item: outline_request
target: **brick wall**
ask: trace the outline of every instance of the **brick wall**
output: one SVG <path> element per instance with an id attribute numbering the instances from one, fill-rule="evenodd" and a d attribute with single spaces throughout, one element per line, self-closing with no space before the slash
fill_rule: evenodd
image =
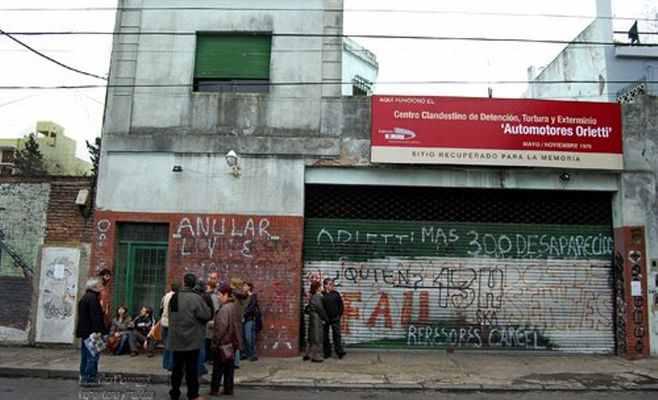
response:
<path id="1" fill-rule="evenodd" d="M 55 181 L 51 182 L 50 197 L 47 213 L 47 220 L 46 243 L 79 243 L 83 242 L 90 243 L 93 233 L 93 216 L 84 217 L 81 212 L 80 208 L 75 203 L 78 192 L 83 189 L 90 189 L 91 185 L 91 179 L 85 179 L 66 181 Z"/>
<path id="2" fill-rule="evenodd" d="M 90 186 L 90 179 L 75 177 L 50 177 L 36 178 L 4 177 L 0 180 L 0 228 L 4 235 L 3 241 L 33 272 L 28 273 L 17 267 L 5 249 L 0 249 L 0 342 L 28 341 L 35 322 L 34 312 L 38 300 L 36 294 L 36 284 L 40 273 L 39 254 L 44 244 L 74 246 L 78 246 L 82 243 L 90 243 L 93 236 L 93 218 L 83 218 L 74 202 L 79 190 Z M 81 265 L 79 269 L 85 273 L 88 269 L 88 265 Z"/>
<path id="3" fill-rule="evenodd" d="M 30 325 L 29 319 L 33 289 L 32 280 L 21 277 L 2 277 L 0 280 L 0 324 L 3 327 L 23 331 L 27 331 Z"/>
<path id="4" fill-rule="evenodd" d="M 123 222 L 169 223 L 169 232 L 167 266 L 167 281 L 181 280 L 184 273 L 188 270 L 205 279 L 210 272 L 219 272 L 221 279 L 227 281 L 234 277 L 252 281 L 255 285 L 264 319 L 264 328 L 259 337 L 258 347 L 260 354 L 272 356 L 296 356 L 299 352 L 300 305 L 303 226 L 303 217 L 292 217 L 249 215 L 148 214 L 140 213 L 116 213 L 96 210 L 96 216 L 91 273 L 96 273 L 105 268 L 114 269 L 117 225 Z"/>

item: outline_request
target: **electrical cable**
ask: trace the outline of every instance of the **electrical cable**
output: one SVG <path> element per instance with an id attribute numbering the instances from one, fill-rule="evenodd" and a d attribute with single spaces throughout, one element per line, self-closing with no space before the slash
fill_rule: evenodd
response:
<path id="1" fill-rule="evenodd" d="M 371 39 L 421 40 L 436 41 L 465 41 L 488 42 L 533 43 L 575 45 L 608 46 L 631 47 L 658 47 L 658 43 L 641 43 L 631 44 L 608 41 L 566 40 L 548 39 L 509 38 L 499 37 L 495 38 L 485 37 L 473 37 L 413 35 L 388 35 L 366 34 L 335 34 L 313 33 L 267 33 L 267 36 L 276 37 L 313 38 L 348 38 Z M 182 31 L 176 32 L 163 31 L 133 32 L 113 32 L 91 31 L 34 31 L 32 32 L 26 31 L 16 32 L 4 33 L 5 35 L 24 36 L 71 36 L 75 35 L 86 36 L 106 35 L 119 36 L 196 36 L 198 32 L 186 32 Z"/>
<path id="2" fill-rule="evenodd" d="M 500 80 L 496 81 L 490 80 L 438 80 L 434 81 L 379 81 L 374 83 L 379 86 L 396 85 L 547 85 L 570 84 L 632 84 L 639 82 L 635 80 L 562 80 L 540 81 L 514 80 Z M 81 89 L 114 88 L 193 88 L 194 84 L 172 84 L 119 84 L 97 85 L 64 85 L 40 86 L 0 85 L 0 90 L 58 90 Z M 247 82 L 231 81 L 230 84 L 234 86 L 256 86 L 261 87 L 265 85 L 272 87 L 326 86 L 333 86 L 352 85 L 354 82 L 330 81 L 319 81 L 281 82 L 268 82 L 267 84 L 260 82 Z M 642 83 L 653 84 L 658 84 L 658 80 L 643 80 Z"/>
<path id="3" fill-rule="evenodd" d="M 596 19 L 630 21 L 639 21 L 654 22 L 658 20 L 653 18 L 626 16 L 605 16 L 550 13 L 525 13 L 454 10 L 417 9 L 363 8 L 271 8 L 237 7 L 188 6 L 176 7 L 104 7 L 66 7 L 58 8 L 52 7 L 18 8 L 0 8 L 0 11 L 7 12 L 111 12 L 120 11 L 124 12 L 159 11 L 202 11 L 249 12 L 303 12 L 352 13 L 372 13 L 421 14 L 480 16 L 513 17 L 526 17 L 577 19 Z"/>
<path id="4" fill-rule="evenodd" d="M 107 78 L 72 67 L 52 58 L 41 52 L 33 48 L 27 44 L 16 38 L 11 34 L 4 31 L 0 28 L 0 35 L 4 35 L 13 41 L 17 43 L 31 52 L 57 65 L 66 69 L 80 74 L 98 79 L 107 81 Z"/>

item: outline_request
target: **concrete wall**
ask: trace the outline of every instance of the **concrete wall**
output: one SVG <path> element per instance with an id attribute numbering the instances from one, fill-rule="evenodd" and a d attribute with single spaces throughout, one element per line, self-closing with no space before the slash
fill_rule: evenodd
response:
<path id="1" fill-rule="evenodd" d="M 0 342 L 27 342 L 32 329 L 33 323 L 31 316 L 33 295 L 36 291 L 35 283 L 38 278 L 38 254 L 45 237 L 47 211 L 50 186 L 44 183 L 30 184 L 2 183 L 0 187 L 0 207 L 2 211 L 0 222 L 0 228 L 5 236 L 1 239 L 4 245 L 9 246 L 28 269 L 25 270 L 16 265 L 4 247 L 0 249 Z"/>
<path id="2" fill-rule="evenodd" d="M 286 0 L 275 3 L 277 8 L 299 9 L 299 12 L 255 11 L 210 11 L 188 10 L 172 12 L 168 11 L 119 11 L 116 30 L 126 33 L 115 38 L 111 68 L 111 83 L 121 85 L 183 85 L 179 87 L 158 87 L 118 88 L 109 90 L 104 133 L 126 133 L 138 129 L 173 127 L 190 128 L 194 126 L 194 111 L 197 103 L 208 96 L 219 99 L 221 95 L 191 93 L 195 58 L 195 31 L 237 32 L 270 32 L 274 34 L 342 34 L 342 13 L 317 11 L 324 9 L 342 9 L 342 0 L 314 0 L 302 2 Z M 306 129 L 317 126 L 322 109 L 317 100 L 323 96 L 335 96 L 340 94 L 340 80 L 342 40 L 338 38 L 287 36 L 273 36 L 272 43 L 270 80 L 272 84 L 268 97 L 279 101 L 272 102 L 264 117 L 269 127 L 285 127 L 291 129 Z M 188 1 L 122 0 L 119 5 L 125 7 L 190 6 Z M 245 1 L 203 1 L 199 6 L 237 8 L 245 8 Z M 272 3 L 265 0 L 255 0 L 248 3 L 248 8 L 272 9 Z M 179 32 L 183 35 L 129 35 L 141 32 Z M 290 82 L 323 82 L 323 85 L 281 85 Z"/>
<path id="3" fill-rule="evenodd" d="M 658 95 L 658 85 L 653 83 L 658 75 L 658 50 L 650 47 L 639 47 L 572 44 L 568 46 L 547 66 L 535 77 L 534 68 L 529 69 L 529 80 L 537 82 L 546 81 L 582 80 L 586 81 L 599 80 L 606 83 L 536 84 L 528 85 L 527 98 L 572 99 L 576 98 L 586 101 L 615 101 L 618 95 L 624 93 L 630 88 L 634 87 L 636 83 L 616 83 L 608 81 L 623 81 L 634 82 L 647 81 L 645 94 Z M 607 17 L 613 15 L 610 0 L 597 0 L 597 15 L 605 17 L 596 19 L 573 41 L 604 43 L 616 41 L 627 43 L 629 39 L 625 36 L 614 36 L 613 31 L 613 20 Z M 652 31 L 646 27 L 647 21 L 639 21 L 639 31 Z M 641 39 L 642 43 L 655 42 L 655 38 L 646 35 Z M 655 14 L 646 9 L 647 18 L 655 20 Z"/>
<path id="4" fill-rule="evenodd" d="M 658 354 L 658 269 L 656 265 L 658 261 L 658 213 L 656 209 L 657 199 L 657 187 L 658 159 L 656 154 L 658 145 L 658 98 L 645 96 L 638 99 L 635 104 L 624 105 L 624 171 L 620 178 L 620 189 L 615 198 L 614 218 L 615 228 L 640 226 L 644 228 L 646 251 L 644 258 L 647 270 L 647 304 L 649 315 L 649 330 L 651 337 L 651 354 Z"/>
<path id="5" fill-rule="evenodd" d="M 573 80 L 596 81 L 600 79 L 607 80 L 608 74 L 606 66 L 608 58 L 611 54 L 611 48 L 603 46 L 569 45 L 547 66 L 535 77 L 528 77 L 532 81 L 558 81 Z M 545 84 L 529 84 L 527 97 L 532 98 L 563 99 L 581 98 L 586 101 L 605 101 L 611 98 L 615 99 L 615 95 L 610 87 L 606 86 L 601 89 L 599 83 Z M 606 27 L 609 23 L 604 20 L 596 20 L 574 39 L 574 41 L 595 42 L 609 41 L 611 37 L 605 35 Z"/>
<path id="6" fill-rule="evenodd" d="M 204 154 L 144 153 L 109 153 L 105 158 L 99 179 L 101 183 L 97 198 L 98 210 L 162 213 L 222 213 L 302 216 L 303 212 L 304 163 L 302 159 L 253 158 L 243 157 L 240 161 L 240 177 L 231 175 L 223 154 Z M 174 165 L 183 167 L 183 172 L 171 172 Z"/>
<path id="7" fill-rule="evenodd" d="M 78 265 L 71 266 L 73 271 L 78 269 L 84 273 L 70 278 L 67 282 L 74 283 L 85 278 L 89 263 L 89 252 L 92 229 L 91 218 L 84 218 L 75 202 L 78 191 L 83 188 L 89 189 L 89 179 L 70 178 L 45 178 L 41 179 L 3 178 L 0 182 L 0 206 L 2 210 L 0 221 L 0 228 L 4 234 L 2 242 L 11 249 L 28 269 L 17 266 L 5 247 L 0 248 L 0 342 L 12 342 L 25 343 L 34 341 L 37 312 L 36 306 L 42 294 L 39 290 L 39 280 L 41 273 L 41 253 L 44 245 L 63 246 L 73 249 L 79 253 Z M 42 314 L 58 319 L 52 312 L 53 301 L 44 301 Z M 64 278 L 57 275 L 51 283 L 50 288 L 59 285 Z M 67 316 L 68 332 L 75 320 L 74 314 Z M 56 299 L 69 304 L 75 304 L 75 299 L 61 297 Z M 72 342 L 73 337 L 68 338 L 63 342 Z M 77 286 L 72 288 L 75 293 Z"/>
<path id="8" fill-rule="evenodd" d="M 346 40 L 343 44 L 342 73 L 342 96 L 353 96 L 353 85 L 345 83 L 351 83 L 356 75 L 373 83 L 372 90 L 377 79 L 379 67 L 375 55 L 352 40 Z"/>

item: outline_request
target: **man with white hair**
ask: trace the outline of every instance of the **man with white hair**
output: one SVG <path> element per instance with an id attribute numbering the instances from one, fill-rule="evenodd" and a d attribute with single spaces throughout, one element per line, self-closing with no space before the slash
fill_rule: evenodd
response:
<path id="1" fill-rule="evenodd" d="M 100 353 L 91 352 L 85 345 L 85 340 L 94 333 L 107 334 L 108 329 L 103 320 L 103 311 L 100 303 L 99 294 L 103 287 L 100 279 L 96 278 L 92 278 L 87 281 L 85 294 L 78 303 L 78 321 L 76 331 L 76 337 L 80 338 L 81 344 L 80 381 L 81 386 L 88 386 L 97 385 L 97 376 L 98 364 Z"/>

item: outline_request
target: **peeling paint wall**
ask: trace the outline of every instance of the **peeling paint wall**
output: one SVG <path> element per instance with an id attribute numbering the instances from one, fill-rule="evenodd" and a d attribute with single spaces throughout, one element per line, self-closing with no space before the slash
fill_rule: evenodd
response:
<path id="1" fill-rule="evenodd" d="M 658 269 L 655 264 L 658 259 L 658 232 L 657 187 L 658 160 L 657 156 L 658 140 L 658 98 L 647 96 L 639 98 L 635 103 L 624 105 L 623 110 L 624 144 L 624 171 L 620 178 L 620 191 L 615 198 L 614 222 L 616 228 L 636 226 L 644 227 L 646 250 L 645 262 L 647 266 L 647 276 L 642 278 L 647 282 L 647 299 L 649 318 L 649 330 L 651 337 L 651 354 L 658 355 Z"/>

